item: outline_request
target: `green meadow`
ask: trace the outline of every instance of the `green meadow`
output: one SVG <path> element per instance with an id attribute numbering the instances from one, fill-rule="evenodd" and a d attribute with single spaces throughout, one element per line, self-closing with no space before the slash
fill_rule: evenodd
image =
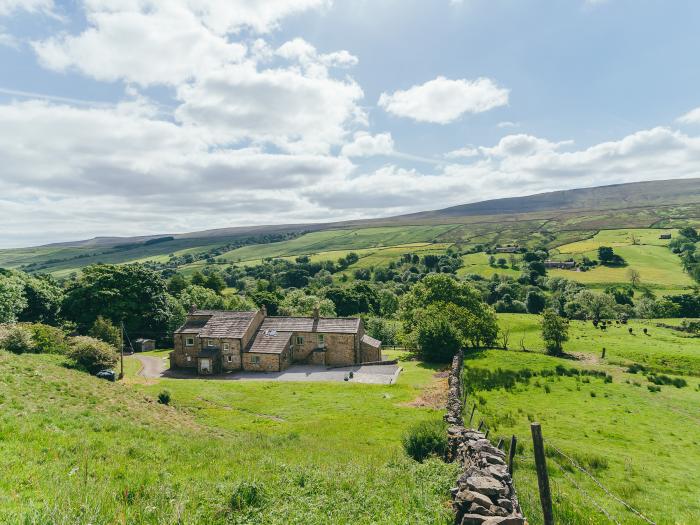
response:
<path id="1" fill-rule="evenodd" d="M 40 523 L 249 524 L 422 523 L 450 524 L 449 489 L 457 475 L 454 467 L 436 459 L 420 464 L 404 456 L 399 439 L 408 427 L 422 420 L 440 417 L 442 410 L 414 407 L 410 403 L 435 381 L 435 367 L 407 361 L 400 383 L 388 387 L 347 383 L 275 383 L 266 381 L 146 380 L 135 376 L 140 366 L 129 358 L 125 383 L 110 383 L 67 368 L 62 357 L 49 355 L 15 355 L 0 351 L 0 522 L 10 524 Z M 172 395 L 170 406 L 158 404 L 155 397 L 166 388 Z"/>
<path id="2" fill-rule="evenodd" d="M 572 258 L 579 261 L 585 256 L 597 260 L 597 249 L 601 246 L 613 247 L 615 253 L 624 258 L 626 266 L 617 267 L 599 266 L 585 272 L 552 269 L 547 273 L 551 276 L 562 277 L 577 281 L 595 288 L 613 284 L 629 284 L 628 273 L 630 269 L 639 271 L 642 285 L 658 290 L 663 294 L 665 290 L 676 292 L 695 283 L 684 271 L 679 257 L 667 248 L 669 240 L 658 239 L 662 233 L 670 233 L 676 236 L 677 230 L 647 229 L 602 230 L 591 238 L 559 246 L 553 253 L 553 258 L 561 260 Z"/>
<path id="3" fill-rule="evenodd" d="M 531 524 L 543 523 L 533 457 L 530 423 L 536 421 L 542 424 L 556 523 L 571 525 L 610 522 L 598 507 L 604 508 L 618 523 L 633 524 L 644 523 L 617 499 L 621 499 L 658 524 L 690 524 L 700 522 L 700 502 L 697 491 L 700 481 L 700 456 L 695 452 L 700 441 L 700 390 L 698 377 L 687 377 L 689 387 L 662 386 L 660 392 L 651 392 L 647 387 L 652 385 L 643 375 L 626 373 L 618 367 L 606 364 L 591 365 L 546 356 L 539 353 L 490 350 L 472 355 L 465 361 L 475 391 L 467 398 L 469 407 L 477 405 L 475 419 L 485 421 L 490 431 L 489 439 L 509 441 L 512 434 L 518 438 L 514 477 L 521 505 Z M 562 367 L 601 371 L 608 374 L 612 382 L 593 376 L 534 375 L 528 380 L 519 380 L 513 385 L 500 384 L 494 377 L 504 377 L 504 371 L 551 372 L 558 365 Z M 616 497 L 609 496 L 589 477 L 570 463 L 566 455 L 590 473 Z"/>

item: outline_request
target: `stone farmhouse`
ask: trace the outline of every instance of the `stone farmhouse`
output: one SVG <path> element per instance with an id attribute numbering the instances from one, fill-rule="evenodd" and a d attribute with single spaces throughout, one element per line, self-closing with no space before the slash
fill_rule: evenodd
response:
<path id="1" fill-rule="evenodd" d="M 200 310 L 191 308 L 185 323 L 174 332 L 174 351 L 170 353 L 171 368 L 195 369 L 200 376 L 238 370 L 270 372 L 283 371 L 295 362 L 325 366 L 347 366 L 381 360 L 381 342 L 365 334 L 362 320 L 358 318 L 323 318 L 315 311 L 313 317 L 289 317 L 267 316 L 265 308 L 255 312 Z"/>
<path id="2" fill-rule="evenodd" d="M 562 261 L 546 260 L 544 263 L 545 268 L 570 269 L 576 269 L 576 261 Z"/>

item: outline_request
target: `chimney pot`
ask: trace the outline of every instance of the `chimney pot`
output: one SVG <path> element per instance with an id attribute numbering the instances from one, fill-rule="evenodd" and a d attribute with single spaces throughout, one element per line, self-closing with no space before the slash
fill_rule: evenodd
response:
<path id="1" fill-rule="evenodd" d="M 320 315 L 320 312 L 318 307 L 315 307 L 313 311 L 313 315 L 314 319 L 319 319 Z"/>
<path id="2" fill-rule="evenodd" d="M 197 305 L 196 304 L 192 304 L 190 307 L 189 312 L 190 314 L 194 314 L 197 309 Z"/>
<path id="3" fill-rule="evenodd" d="M 267 310 L 266 305 L 262 305 L 260 310 L 263 316 L 263 317 L 267 317 Z"/>

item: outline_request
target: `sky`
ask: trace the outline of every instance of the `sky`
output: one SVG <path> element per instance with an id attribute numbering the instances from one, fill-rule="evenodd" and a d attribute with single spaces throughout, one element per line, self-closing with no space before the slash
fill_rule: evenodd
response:
<path id="1" fill-rule="evenodd" d="M 94 237 L 176 233 L 240 225 L 319 222 L 395 215 L 502 197 L 627 182 L 700 176 L 700 2 L 665 0 L 153 0 L 0 0 L 0 247 L 17 247 Z"/>

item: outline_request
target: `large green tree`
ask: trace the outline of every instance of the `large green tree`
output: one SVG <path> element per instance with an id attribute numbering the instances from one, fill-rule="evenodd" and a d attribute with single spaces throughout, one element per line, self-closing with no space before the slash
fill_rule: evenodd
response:
<path id="1" fill-rule="evenodd" d="M 173 314 L 169 300 L 165 281 L 155 272 L 139 264 L 126 265 L 94 265 L 84 268 L 81 276 L 67 291 L 63 306 L 64 314 L 68 319 L 75 322 L 80 330 L 84 333 L 93 325 L 99 315 L 117 324 L 123 321 L 128 332 L 133 336 L 145 336 L 161 339 L 167 337 L 169 328 L 169 320 Z"/>
<path id="2" fill-rule="evenodd" d="M 479 347 L 492 345 L 498 334 L 498 329 L 495 311 L 482 300 L 480 293 L 469 284 L 461 282 L 446 274 L 430 274 L 415 285 L 403 297 L 401 301 L 400 317 L 407 340 L 420 347 L 421 343 L 420 330 L 433 330 L 436 325 L 431 322 L 430 318 L 439 318 L 441 326 L 448 322 L 451 327 L 445 337 L 451 341 L 452 334 L 456 333 L 459 339 L 459 346 Z M 453 355 L 455 350 L 452 345 L 446 353 Z M 441 354 L 442 358 L 447 354 Z"/>
<path id="3" fill-rule="evenodd" d="M 27 300 L 24 291 L 24 282 L 17 276 L 7 272 L 8 274 L 0 273 L 0 323 L 9 323 L 17 321 L 20 314 L 27 306 Z"/>
<path id="4" fill-rule="evenodd" d="M 563 343 L 569 339 L 569 320 L 560 316 L 553 309 L 545 309 L 542 315 L 541 322 L 541 329 L 542 337 L 545 343 L 547 352 L 552 355 L 561 355 L 563 352 Z"/>

